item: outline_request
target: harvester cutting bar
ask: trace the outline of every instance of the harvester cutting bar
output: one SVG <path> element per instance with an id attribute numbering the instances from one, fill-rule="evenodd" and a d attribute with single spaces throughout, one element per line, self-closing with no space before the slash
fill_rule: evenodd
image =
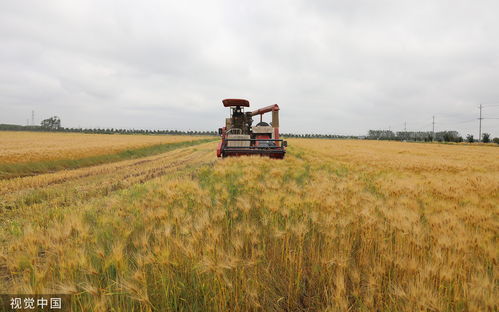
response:
<path id="1" fill-rule="evenodd" d="M 280 139 L 225 139 L 225 141 L 267 141 L 265 142 L 272 141 L 281 142 L 284 140 Z"/>
<path id="2" fill-rule="evenodd" d="M 286 152 L 284 150 L 268 149 L 259 149 L 239 148 L 225 148 L 223 152 L 227 156 L 232 154 L 236 154 L 240 156 L 248 154 L 267 154 L 283 156 Z"/>
<path id="3" fill-rule="evenodd" d="M 281 139 L 272 139 L 268 138 L 270 139 L 225 139 L 225 141 L 230 142 L 230 141 L 241 142 L 263 142 L 268 144 L 268 143 L 272 142 L 276 145 L 274 146 L 262 146 L 258 145 L 258 143 L 254 145 L 246 146 L 231 146 L 231 148 L 240 148 L 261 149 L 267 149 L 271 148 L 276 149 L 282 149 L 282 147 L 288 145 Z"/>

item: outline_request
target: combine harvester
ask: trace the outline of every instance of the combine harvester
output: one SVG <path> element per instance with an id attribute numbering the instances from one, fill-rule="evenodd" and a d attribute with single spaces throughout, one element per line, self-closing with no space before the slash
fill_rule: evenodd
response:
<path id="1" fill-rule="evenodd" d="M 230 118 L 226 118 L 226 125 L 218 130 L 221 137 L 221 141 L 218 145 L 217 152 L 217 157 L 237 156 L 248 155 L 256 155 L 267 156 L 271 158 L 283 159 L 286 152 L 287 142 L 279 139 L 279 106 L 275 104 L 250 112 L 244 112 L 244 107 L 249 107 L 249 101 L 242 99 L 226 99 L 222 101 L 225 108 L 229 106 L 231 113 Z M 272 121 L 270 125 L 262 120 L 263 114 L 272 112 Z M 260 114 L 260 122 L 252 127 L 253 117 Z"/>

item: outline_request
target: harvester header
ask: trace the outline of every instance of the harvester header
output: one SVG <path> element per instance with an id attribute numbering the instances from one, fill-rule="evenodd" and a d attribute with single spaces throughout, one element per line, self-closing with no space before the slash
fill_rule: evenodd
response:
<path id="1" fill-rule="evenodd" d="M 242 99 L 226 99 L 222 101 L 224 107 L 229 107 L 231 112 L 230 118 L 226 118 L 225 127 L 219 128 L 219 134 L 221 137 L 221 141 L 218 146 L 217 151 L 217 156 L 220 157 L 250 155 L 259 155 L 282 159 L 286 152 L 287 142 L 279 138 L 279 106 L 276 104 L 268 106 L 249 112 L 244 112 L 244 108 L 250 106 L 249 101 Z M 272 111 L 272 122 L 269 124 L 263 121 L 263 115 Z M 260 122 L 253 126 L 253 117 L 260 114 Z"/>

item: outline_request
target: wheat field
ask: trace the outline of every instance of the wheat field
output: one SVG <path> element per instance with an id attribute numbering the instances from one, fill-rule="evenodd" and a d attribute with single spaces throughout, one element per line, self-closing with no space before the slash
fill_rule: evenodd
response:
<path id="1" fill-rule="evenodd" d="M 181 142 L 200 138 L 195 136 L 167 135 L 121 135 L 115 134 L 111 135 L 93 134 L 67 133 L 33 132 L 7 131 L 0 131 L 0 163 L 13 163 L 43 161 L 61 159 L 74 159 L 105 154 L 115 153 L 120 151 L 160 144 Z"/>
<path id="2" fill-rule="evenodd" d="M 285 160 L 250 157 L 219 159 L 215 157 L 216 142 L 201 143 L 145 157 L 31 176 L 0 180 L 0 293 L 72 293 L 73 311 L 498 311 L 498 276 L 499 148 L 490 146 L 426 144 L 368 141 L 291 139 Z"/>

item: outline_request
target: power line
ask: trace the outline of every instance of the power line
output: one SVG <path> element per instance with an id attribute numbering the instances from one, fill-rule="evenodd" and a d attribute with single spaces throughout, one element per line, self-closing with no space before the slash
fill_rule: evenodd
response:
<path id="1" fill-rule="evenodd" d="M 479 122 L 479 137 L 481 141 L 482 133 L 484 130 L 482 126 L 487 126 L 482 124 L 482 120 L 498 120 L 499 117 L 487 117 L 487 111 L 482 109 L 494 107 L 499 107 L 499 103 L 491 103 L 489 104 L 482 104 L 478 105 L 480 112 L 479 117 L 477 118 L 462 120 L 459 115 L 444 113 L 440 113 L 432 116 L 431 122 L 427 123 L 422 123 L 425 122 L 421 120 L 414 122 L 410 120 L 409 122 L 410 126 L 408 128 L 408 124 L 407 120 L 396 124 L 395 128 L 403 129 L 404 132 L 416 132 L 420 131 L 427 132 L 431 132 L 432 137 L 435 138 L 435 134 L 437 122 L 436 117 L 442 118 L 438 122 L 439 125 L 443 125 L 443 127 L 451 127 L 454 125 L 458 125 L 475 122 L 478 118 Z M 391 131 L 392 127 L 388 125 L 388 130 Z M 430 131 L 427 130 L 431 126 Z"/>
<path id="2" fill-rule="evenodd" d="M 475 122 L 476 120 L 476 118 L 473 118 L 473 119 L 461 121 L 455 122 L 440 122 L 440 124 L 450 125 L 459 124 L 467 123 L 471 122 Z"/>

